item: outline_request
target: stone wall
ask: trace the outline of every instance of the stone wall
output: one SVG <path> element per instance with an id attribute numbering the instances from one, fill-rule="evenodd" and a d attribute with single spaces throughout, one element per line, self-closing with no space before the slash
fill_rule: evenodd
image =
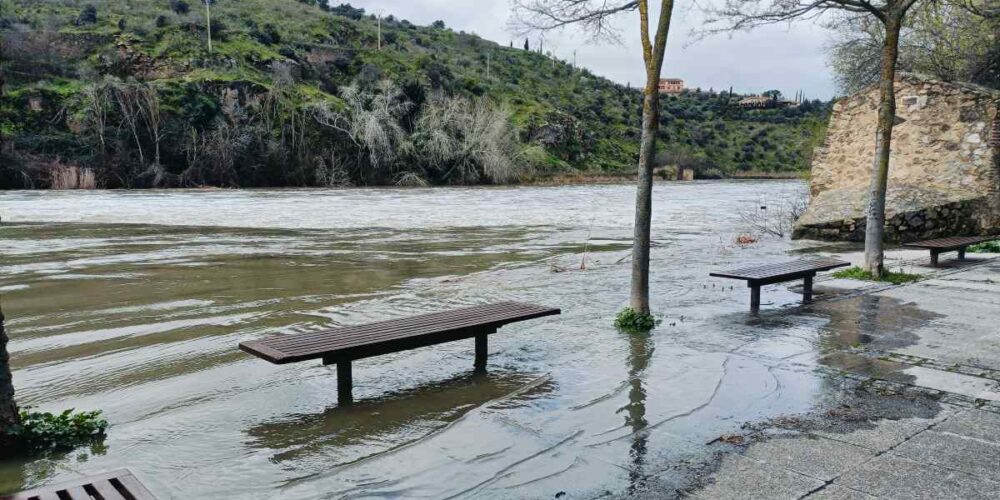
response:
<path id="1" fill-rule="evenodd" d="M 897 124 L 894 129 L 887 198 L 887 238 L 894 241 L 1000 232 L 1000 146 L 991 139 L 997 136 L 1000 92 L 972 85 L 949 83 L 905 73 L 897 79 Z M 864 240 L 865 212 L 873 160 L 879 90 L 873 89 L 839 101 L 834 106 L 826 141 L 815 153 L 812 168 L 809 207 L 796 224 L 793 238 Z"/>

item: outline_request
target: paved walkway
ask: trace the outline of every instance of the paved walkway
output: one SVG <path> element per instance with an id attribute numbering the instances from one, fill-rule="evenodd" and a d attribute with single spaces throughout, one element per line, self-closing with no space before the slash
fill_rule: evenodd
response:
<path id="1" fill-rule="evenodd" d="M 692 498 L 719 499 L 866 499 L 871 498 L 1000 499 L 1000 259 L 972 255 L 969 263 L 942 258 L 942 268 L 929 268 L 919 252 L 894 252 L 889 265 L 929 276 L 927 280 L 904 286 L 867 285 L 848 280 L 824 280 L 817 289 L 840 297 L 820 302 L 814 307 L 835 313 L 847 299 L 857 301 L 858 307 L 844 314 L 850 317 L 825 332 L 838 347 L 824 356 L 823 363 L 844 376 L 846 387 L 844 400 L 816 415 L 774 421 L 749 430 L 747 435 L 733 438 L 750 444 L 724 448 L 717 470 L 702 480 L 702 487 L 688 493 Z M 906 305 L 881 314 L 871 313 L 890 303 Z"/>

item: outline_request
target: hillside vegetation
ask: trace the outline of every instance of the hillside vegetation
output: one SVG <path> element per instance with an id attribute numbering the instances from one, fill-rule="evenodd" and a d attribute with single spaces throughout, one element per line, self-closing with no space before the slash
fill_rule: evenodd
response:
<path id="1" fill-rule="evenodd" d="M 380 51 L 375 18 L 346 4 L 332 8 L 294 0 L 214 0 L 210 20 L 201 0 L 0 0 L 5 86 L 0 108 L 1 155 L 0 187 L 322 186 L 360 184 L 433 184 L 504 183 L 551 173 L 634 171 L 638 150 L 640 93 L 513 42 L 508 47 L 434 23 L 424 28 L 389 16 L 383 20 Z M 795 108 L 747 111 L 735 105 L 741 96 L 699 90 L 663 99 L 660 164 L 692 167 L 704 178 L 744 173 L 806 170 L 813 147 L 822 140 L 829 107 L 814 101 Z"/>

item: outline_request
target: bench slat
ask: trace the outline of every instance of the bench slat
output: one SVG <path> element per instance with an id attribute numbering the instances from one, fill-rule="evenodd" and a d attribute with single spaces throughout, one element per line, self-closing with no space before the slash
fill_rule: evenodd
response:
<path id="1" fill-rule="evenodd" d="M 381 341 L 424 334 L 478 326 L 489 326 L 488 319 L 501 320 L 508 318 L 515 320 L 524 317 L 527 312 L 523 304 L 503 304 L 477 307 L 472 310 L 458 310 L 387 321 L 353 327 L 346 327 L 318 332 L 277 337 L 266 341 L 266 345 L 273 350 L 292 354 L 311 352 L 316 344 L 335 348 L 359 346 Z"/>
<path id="2" fill-rule="evenodd" d="M 487 333 L 506 324 L 560 313 L 560 309 L 516 302 L 502 302 L 442 312 L 316 332 L 288 335 L 263 340 L 243 342 L 239 347 L 244 351 L 274 363 L 281 364 L 337 355 L 338 352 L 371 353 L 392 352 L 394 344 L 403 350 L 412 345 L 425 345 L 464 338 L 477 333 Z"/>
<path id="3" fill-rule="evenodd" d="M 91 495 L 85 490 L 83 486 L 74 486 L 64 489 L 65 492 L 71 500 L 91 500 Z"/>
<path id="4" fill-rule="evenodd" d="M 954 250 L 963 247 L 995 240 L 1000 238 L 997 236 L 975 236 L 971 237 L 952 237 L 904 243 L 902 247 L 941 250 Z"/>
<path id="5" fill-rule="evenodd" d="M 301 354 L 313 352 L 318 344 L 326 350 L 358 346 L 375 342 L 436 332 L 479 326 L 486 326 L 524 319 L 529 315 L 547 313 L 550 309 L 520 304 L 503 304 L 484 306 L 387 321 L 353 327 L 347 327 L 318 332 L 292 335 L 270 339 L 261 343 L 272 350 L 287 354 Z"/>
<path id="6" fill-rule="evenodd" d="M 137 500 L 155 500 L 155 498 L 149 490 L 131 474 L 129 474 L 116 478 L 130 495 Z"/>
<path id="7" fill-rule="evenodd" d="M 101 481 L 94 481 L 93 485 L 96 491 L 106 500 L 126 500 L 125 497 L 120 494 L 108 480 L 103 480 Z"/>
<path id="8" fill-rule="evenodd" d="M 91 500 L 91 496 L 86 489 L 88 485 L 108 500 L 125 499 L 110 482 L 118 480 L 135 500 L 155 500 L 154 496 L 135 477 L 128 469 L 121 469 L 116 471 L 80 478 L 74 481 L 47 486 L 21 492 L 8 496 L 0 496 L 0 500 L 13 500 L 46 499 L 61 500 L 62 494 L 72 499 Z"/>
<path id="9" fill-rule="evenodd" d="M 734 270 L 710 273 L 710 276 L 751 281 L 756 281 L 801 275 L 803 273 L 825 271 L 841 267 L 849 266 L 849 263 L 830 258 L 819 258 L 815 259 L 804 259 L 788 262 L 743 268 Z"/>
<path id="10" fill-rule="evenodd" d="M 293 351 L 318 341 L 325 344 L 335 342 L 338 337 L 343 337 L 345 341 L 352 345 L 360 345 L 369 339 L 374 340 L 381 337 L 392 338 L 399 332 L 417 333 L 422 328 L 437 331 L 454 327 L 481 326 L 485 323 L 483 318 L 496 317 L 509 313 L 515 317 L 521 317 L 526 311 L 526 304 L 512 303 L 501 303 L 411 317 L 308 333 L 291 335 L 268 339 L 267 344 L 270 348 L 282 351 Z"/>

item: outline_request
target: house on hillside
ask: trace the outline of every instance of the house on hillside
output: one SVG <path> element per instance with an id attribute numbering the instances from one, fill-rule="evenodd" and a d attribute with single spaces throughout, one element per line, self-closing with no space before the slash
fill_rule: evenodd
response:
<path id="1" fill-rule="evenodd" d="M 769 109 L 778 108 L 795 107 L 799 105 L 799 103 L 795 101 L 783 100 L 770 96 L 750 96 L 742 99 L 737 103 L 741 108 L 756 109 Z"/>
<path id="2" fill-rule="evenodd" d="M 675 95 L 683 92 L 684 88 L 684 80 L 677 78 L 664 78 L 659 80 L 658 89 L 659 93 Z"/>

